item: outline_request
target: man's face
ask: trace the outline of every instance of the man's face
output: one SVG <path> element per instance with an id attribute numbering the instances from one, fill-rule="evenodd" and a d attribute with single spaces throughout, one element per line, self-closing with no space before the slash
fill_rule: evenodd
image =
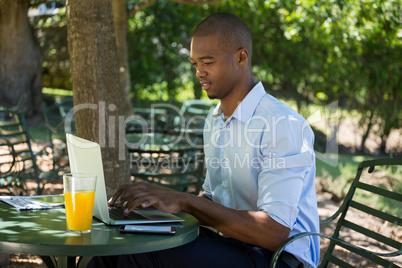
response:
<path id="1" fill-rule="evenodd" d="M 190 59 L 193 66 L 195 67 L 196 75 L 199 79 L 203 90 L 205 90 L 209 98 L 214 99 L 223 99 L 233 90 L 237 83 L 239 76 L 239 72 L 237 56 L 237 51 L 230 51 L 223 45 L 218 36 L 212 35 L 213 36 L 197 37 L 193 37 L 191 44 Z"/>

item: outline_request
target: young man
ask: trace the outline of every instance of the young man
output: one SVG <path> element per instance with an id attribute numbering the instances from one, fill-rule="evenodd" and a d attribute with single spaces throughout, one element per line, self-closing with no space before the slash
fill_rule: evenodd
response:
<path id="1" fill-rule="evenodd" d="M 202 194 L 197 196 L 165 189 L 161 187 L 144 183 L 119 186 L 109 205 L 121 204 L 127 200 L 126 213 L 135 208 L 153 206 L 163 211 L 174 213 L 184 211 L 196 217 L 202 225 L 199 238 L 183 246 L 167 250 L 142 254 L 95 258 L 92 264 L 109 266 L 169 267 L 268 267 L 273 252 L 288 236 L 303 232 L 318 232 L 319 228 L 315 188 L 314 184 L 315 170 L 315 158 L 313 148 L 314 137 L 311 129 L 305 120 L 291 108 L 266 93 L 261 82 L 254 82 L 251 68 L 252 40 L 249 28 L 237 17 L 228 13 L 218 13 L 209 17 L 199 24 L 194 32 L 191 44 L 190 58 L 203 89 L 211 99 L 215 98 L 221 101 L 206 120 L 204 132 L 204 147 L 207 171 Z M 316 267 L 319 256 L 319 239 L 312 237 L 305 237 L 287 247 L 286 252 L 281 256 L 278 267 Z"/>

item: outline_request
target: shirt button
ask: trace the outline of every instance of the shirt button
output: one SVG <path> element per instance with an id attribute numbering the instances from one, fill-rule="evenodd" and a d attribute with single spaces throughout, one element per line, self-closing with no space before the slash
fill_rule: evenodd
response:
<path id="1" fill-rule="evenodd" d="M 225 183 L 223 186 L 226 190 L 227 186 Z"/>

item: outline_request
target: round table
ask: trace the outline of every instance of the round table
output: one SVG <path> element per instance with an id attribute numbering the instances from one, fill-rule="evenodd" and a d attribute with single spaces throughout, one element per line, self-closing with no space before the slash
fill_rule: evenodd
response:
<path id="1" fill-rule="evenodd" d="M 143 234 L 121 233 L 118 226 L 109 226 L 93 218 L 91 233 L 86 235 L 78 235 L 66 231 L 65 216 L 65 210 L 62 208 L 46 210 L 28 211 L 19 211 L 12 207 L 0 201 L 0 251 L 31 254 L 41 256 L 48 267 L 61 267 L 86 266 L 92 256 L 96 256 L 117 255 L 139 253 L 162 250 L 183 245 L 192 241 L 198 237 L 199 222 L 192 216 L 185 213 L 178 213 L 177 215 L 186 221 L 177 223 L 162 224 L 176 227 L 176 234 L 172 235 Z M 40 200 L 51 202 L 59 202 L 63 199 L 63 195 L 57 196 L 41 196 L 37 198 Z M 79 262 L 76 264 L 76 256 L 80 257 Z"/>

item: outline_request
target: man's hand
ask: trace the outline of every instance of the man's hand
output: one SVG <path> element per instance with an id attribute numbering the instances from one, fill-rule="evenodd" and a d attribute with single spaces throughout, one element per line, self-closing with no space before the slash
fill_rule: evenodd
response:
<path id="1" fill-rule="evenodd" d="M 162 211 L 170 213 L 176 213 L 182 211 L 182 206 L 183 202 L 188 194 L 179 192 L 168 188 L 147 183 L 143 182 L 133 184 L 129 184 L 121 185 L 115 193 L 109 202 L 109 206 L 112 206 L 116 204 L 120 206 L 127 202 L 124 212 L 127 215 L 132 210 L 139 207 L 143 207 L 143 208 L 152 206 Z"/>

